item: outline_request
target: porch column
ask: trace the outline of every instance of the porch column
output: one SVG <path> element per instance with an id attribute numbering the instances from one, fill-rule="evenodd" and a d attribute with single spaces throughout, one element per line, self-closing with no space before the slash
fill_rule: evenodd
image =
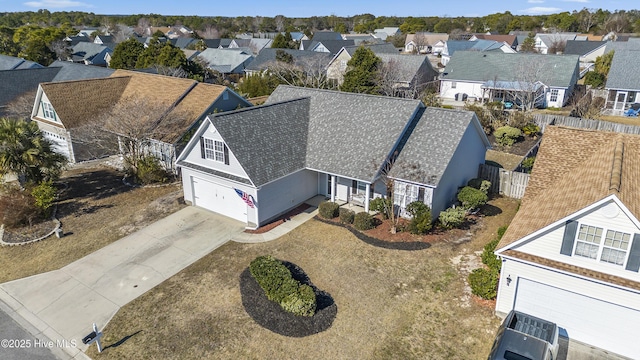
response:
<path id="1" fill-rule="evenodd" d="M 365 197 L 364 206 L 365 212 L 369 212 L 369 206 L 370 190 L 371 186 L 370 184 L 366 184 L 365 189 Z"/>
<path id="2" fill-rule="evenodd" d="M 333 175 L 331 177 L 331 202 L 335 202 L 336 182 L 336 177 L 337 176 Z"/>

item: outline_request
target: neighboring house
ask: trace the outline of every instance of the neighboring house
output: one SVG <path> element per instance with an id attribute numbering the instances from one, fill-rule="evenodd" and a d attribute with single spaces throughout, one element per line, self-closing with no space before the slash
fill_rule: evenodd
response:
<path id="1" fill-rule="evenodd" d="M 421 193 L 428 206 L 445 207 L 454 199 L 457 188 L 476 176 L 478 164 L 483 162 L 488 143 L 474 113 L 458 110 L 426 109 L 420 101 L 378 96 L 285 86 L 280 85 L 263 105 L 222 114 L 211 114 L 202 124 L 177 160 L 177 165 L 181 170 L 185 198 L 188 202 L 246 223 L 248 228 L 256 228 L 317 195 L 323 195 L 334 201 L 354 203 L 368 210 L 370 198 L 386 196 L 387 190 L 380 178 L 390 159 L 407 149 L 407 155 L 401 160 L 416 166 L 428 176 L 419 179 L 401 171 L 396 175 L 403 182 L 418 185 L 416 200 Z M 448 194 L 440 193 L 436 187 L 444 183 Z"/>
<path id="2" fill-rule="evenodd" d="M 0 70 L 0 117 L 4 112 L 6 107 L 13 101 L 30 93 L 32 103 L 33 95 L 38 87 L 39 83 L 52 81 L 61 69 L 57 68 L 40 67 L 38 68 L 32 68 L 9 70 Z M 28 118 L 30 114 L 23 114 Z"/>
<path id="3" fill-rule="evenodd" d="M 535 44 L 534 46 L 536 51 L 541 54 L 546 54 L 550 52 L 550 50 L 556 49 L 556 52 L 562 52 L 565 46 L 567 41 L 572 40 L 576 40 L 578 33 L 554 33 L 548 34 L 542 33 L 538 33 L 535 37 Z M 582 39 L 586 41 L 586 38 Z"/>
<path id="4" fill-rule="evenodd" d="M 545 132 L 527 188 L 518 211 L 498 245 L 495 252 L 502 260 L 496 307 L 496 313 L 503 315 L 514 309 L 554 322 L 560 327 L 562 335 L 577 341 L 634 359 L 640 358 L 636 327 L 640 320 L 640 194 L 637 190 L 636 174 L 640 173 L 640 136 L 610 132 L 549 126 Z"/>
<path id="5" fill-rule="evenodd" d="M 607 102 L 605 108 L 616 115 L 621 115 L 634 103 L 640 102 L 640 48 L 637 50 L 615 50 L 610 69 L 606 80 L 605 88 L 608 92 Z"/>
<path id="6" fill-rule="evenodd" d="M 44 66 L 32 61 L 29 61 L 22 58 L 14 57 L 0 54 L 0 70 L 10 70 L 23 69 L 40 68 L 44 68 Z"/>
<path id="7" fill-rule="evenodd" d="M 104 66 L 107 67 L 109 66 L 108 62 L 114 50 L 106 46 L 87 42 L 80 42 L 71 47 L 71 60 L 75 63 L 82 63 L 86 65 Z"/>
<path id="8" fill-rule="evenodd" d="M 180 49 L 184 49 L 186 48 L 193 43 L 197 43 L 199 41 L 198 40 L 188 37 L 177 37 L 179 38 L 170 39 L 171 44 L 179 48 Z"/>
<path id="9" fill-rule="evenodd" d="M 385 41 L 387 37 L 396 35 L 401 34 L 399 27 L 386 27 L 379 29 L 375 29 L 373 33 L 373 36 L 382 40 Z"/>
<path id="10" fill-rule="evenodd" d="M 105 78 L 40 84 L 37 93 L 31 117 L 38 125 L 43 134 L 54 143 L 54 149 L 67 157 L 71 163 L 75 163 L 113 154 L 115 149 L 102 148 L 89 137 L 80 136 L 88 129 L 103 132 L 97 122 L 105 119 L 100 118 L 119 105 L 126 107 L 125 102 L 138 101 L 151 104 L 162 104 L 167 109 L 154 109 L 155 111 L 162 110 L 164 115 L 158 119 L 154 119 L 153 135 L 146 151 L 156 156 L 167 169 L 173 169 L 176 154 L 180 151 L 190 136 L 189 131 L 195 129 L 208 113 L 231 110 L 252 105 L 231 90 L 223 86 L 201 83 L 193 80 L 122 70 L 116 70 L 111 77 Z"/>
<path id="11" fill-rule="evenodd" d="M 270 48 L 273 41 L 272 39 L 258 38 L 251 38 L 249 39 L 233 39 L 228 47 L 229 49 L 236 48 L 247 48 L 251 50 L 254 55 L 258 55 L 262 50 L 266 48 Z"/>
<path id="12" fill-rule="evenodd" d="M 59 68 L 58 72 L 52 80 L 44 80 L 39 82 L 56 82 L 73 80 L 77 80 L 97 78 L 103 78 L 111 76 L 115 70 L 114 69 L 97 66 L 86 65 L 82 64 L 65 61 L 61 61 L 57 60 L 50 64 L 48 68 Z"/>
<path id="13" fill-rule="evenodd" d="M 328 78 L 337 81 L 339 85 L 342 83 L 343 77 L 347 69 L 347 64 L 355 52 L 360 46 L 353 45 L 349 46 L 345 46 L 332 58 L 327 67 L 327 74 Z M 375 54 L 388 53 L 396 54 L 398 53 L 395 47 L 389 43 L 384 43 L 380 44 L 373 44 L 361 45 L 372 50 Z"/>
<path id="14" fill-rule="evenodd" d="M 446 42 L 449 38 L 449 34 L 445 33 L 439 33 L 419 32 L 414 34 L 407 34 L 405 41 L 404 52 L 412 53 L 416 52 L 423 53 L 436 53 L 433 48 L 438 42 Z"/>
<path id="15" fill-rule="evenodd" d="M 303 69 L 308 68 L 311 70 L 325 69 L 332 58 L 330 54 L 290 49 L 264 48 L 255 58 L 252 62 L 248 64 L 245 70 L 245 75 L 252 75 L 261 74 L 271 66 L 275 64 L 277 60 L 277 51 L 283 51 L 291 56 L 294 65 L 298 65 Z"/>
<path id="16" fill-rule="evenodd" d="M 355 42 L 352 40 L 323 40 L 319 41 L 315 40 L 310 40 L 302 41 L 300 46 L 300 50 L 321 52 L 328 53 L 334 55 L 338 53 L 343 47 L 348 46 L 354 46 Z"/>
<path id="17" fill-rule="evenodd" d="M 78 33 L 75 35 L 80 36 L 82 36 L 88 38 L 90 38 L 93 33 L 97 31 L 100 32 L 101 30 L 100 28 L 94 27 L 86 27 L 82 29 L 79 29 Z"/>
<path id="18" fill-rule="evenodd" d="M 437 83 L 439 72 L 434 69 L 428 57 L 424 55 L 400 54 L 381 53 L 377 55 L 382 61 L 386 65 L 382 81 L 393 82 L 392 86 L 394 90 L 393 96 L 397 96 L 411 98 L 416 98 L 430 84 Z"/>
<path id="19" fill-rule="evenodd" d="M 503 35 L 481 34 L 476 34 L 470 37 L 469 41 L 484 40 L 489 40 L 498 42 L 502 43 L 503 42 L 510 46 L 513 50 L 517 49 L 519 44 L 518 39 L 516 35 Z"/>
<path id="20" fill-rule="evenodd" d="M 315 31 L 312 36 L 311 40 L 320 41 L 326 41 L 343 40 L 342 36 L 340 33 L 331 31 Z"/>
<path id="21" fill-rule="evenodd" d="M 239 49 L 224 49 L 208 48 L 198 54 L 199 59 L 200 58 L 208 64 L 208 68 L 219 72 L 223 74 L 242 74 L 249 63 L 250 64 L 254 58 L 250 51 Z"/>
<path id="22" fill-rule="evenodd" d="M 475 41 L 465 40 L 452 40 L 446 41 L 440 54 L 441 56 L 441 63 L 446 66 L 456 51 L 466 51 L 489 52 L 498 52 L 511 54 L 517 52 L 506 43 L 490 40 L 484 40 L 480 39 Z"/>
<path id="23" fill-rule="evenodd" d="M 342 37 L 345 40 L 350 40 L 354 41 L 354 45 L 359 46 L 357 45 L 374 44 L 382 44 L 385 42 L 384 41 L 370 34 L 343 34 Z"/>
<path id="24" fill-rule="evenodd" d="M 107 45 L 115 43 L 115 41 L 114 36 L 108 35 L 97 35 L 94 39 L 93 43 L 101 45 Z"/>
<path id="25" fill-rule="evenodd" d="M 586 66 L 587 63 L 594 63 L 597 57 L 602 56 L 605 52 L 607 41 L 594 41 L 572 40 L 568 40 L 563 53 L 569 55 L 580 55 L 580 62 Z"/>
<path id="26" fill-rule="evenodd" d="M 520 106 L 545 108 L 546 107 L 563 107 L 570 97 L 579 78 L 579 57 L 575 55 L 549 55 L 545 56 L 533 53 L 519 53 L 511 54 L 499 52 L 458 51 L 445 68 L 440 85 L 440 94 L 443 99 L 458 99 L 471 98 L 475 100 L 493 100 L 514 101 Z"/>

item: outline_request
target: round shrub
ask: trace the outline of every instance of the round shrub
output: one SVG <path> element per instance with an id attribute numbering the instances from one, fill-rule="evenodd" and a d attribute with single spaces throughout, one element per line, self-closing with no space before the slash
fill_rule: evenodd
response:
<path id="1" fill-rule="evenodd" d="M 316 296 L 314 290 L 309 285 L 303 284 L 298 289 L 287 296 L 282 300 L 281 305 L 284 310 L 299 316 L 312 316 L 315 314 L 317 305 Z"/>
<path id="2" fill-rule="evenodd" d="M 319 208 L 319 215 L 324 218 L 327 219 L 332 219 L 338 216 L 339 214 L 339 205 L 335 202 L 329 202 L 328 201 L 320 203 Z"/>
<path id="3" fill-rule="evenodd" d="M 498 272 L 494 270 L 479 268 L 480 269 L 475 269 L 470 273 L 468 278 L 473 294 L 479 296 L 484 299 L 491 300 L 496 298 L 497 294 Z"/>
<path id="4" fill-rule="evenodd" d="M 168 181 L 169 177 L 167 172 L 162 166 L 157 158 L 153 156 L 147 156 L 139 160 L 137 167 L 137 170 L 135 174 L 134 173 L 135 177 L 138 182 L 145 185 L 149 184 L 158 183 L 164 183 Z"/>
<path id="5" fill-rule="evenodd" d="M 517 128 L 509 126 L 504 126 L 495 130 L 494 135 L 496 141 L 499 145 L 506 146 L 510 146 L 514 144 L 522 135 L 522 131 Z"/>
<path id="6" fill-rule="evenodd" d="M 373 218 L 369 213 L 365 212 L 361 212 L 356 214 L 355 215 L 353 224 L 355 228 L 362 231 L 371 229 L 374 227 L 374 223 Z"/>
<path id="7" fill-rule="evenodd" d="M 412 216 L 408 226 L 410 232 L 414 234 L 424 234 L 428 232 L 432 227 L 431 210 L 427 205 L 420 201 L 415 201 L 407 205 L 406 209 Z"/>
<path id="8" fill-rule="evenodd" d="M 344 208 L 340 208 L 339 210 L 339 214 L 340 222 L 344 224 L 351 224 L 354 222 L 355 212 L 351 210 Z"/>
<path id="9" fill-rule="evenodd" d="M 452 229 L 461 226 L 464 222 L 466 214 L 466 210 L 460 207 L 454 208 L 453 207 L 441 212 L 438 218 L 441 226 L 445 229 Z"/>
<path id="10" fill-rule="evenodd" d="M 460 190 L 457 197 L 460 202 L 465 209 L 474 209 L 479 207 L 483 205 L 488 201 L 488 197 L 486 193 L 479 189 L 474 188 L 469 186 L 466 186 Z"/>
<path id="11" fill-rule="evenodd" d="M 388 200 L 384 198 L 379 197 L 370 201 L 369 205 L 369 209 L 376 212 L 381 213 L 385 219 L 389 217 L 388 210 Z"/>
<path id="12" fill-rule="evenodd" d="M 501 239 L 497 238 L 488 243 L 484 246 L 482 256 L 481 254 L 482 263 L 486 265 L 491 269 L 499 272 L 501 268 L 502 262 L 499 257 L 497 257 L 494 253 L 497 245 L 500 240 Z"/>

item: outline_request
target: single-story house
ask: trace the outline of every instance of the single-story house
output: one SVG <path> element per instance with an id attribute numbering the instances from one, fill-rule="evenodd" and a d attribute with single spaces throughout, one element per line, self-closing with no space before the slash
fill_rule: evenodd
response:
<path id="1" fill-rule="evenodd" d="M 326 68 L 327 76 L 330 79 L 335 81 L 339 84 L 343 82 L 343 77 L 347 70 L 347 64 L 357 49 L 361 46 L 363 46 L 373 51 L 376 55 L 384 53 L 397 54 L 398 52 L 392 44 L 388 43 L 384 43 L 380 44 L 369 44 L 345 46 L 341 49 L 332 58 Z"/>
<path id="2" fill-rule="evenodd" d="M 414 34 L 407 34 L 405 40 L 404 52 L 411 53 L 417 52 L 418 53 L 438 53 L 433 48 L 436 43 L 441 42 L 446 42 L 449 38 L 449 34 L 445 33 L 418 32 Z"/>
<path id="3" fill-rule="evenodd" d="M 338 40 L 305 40 L 301 42 L 299 50 L 321 52 L 328 53 L 334 55 L 338 53 L 343 47 L 348 46 L 354 46 L 355 44 L 354 40 L 345 40 L 342 39 Z"/>
<path id="4" fill-rule="evenodd" d="M 223 74 L 242 74 L 249 63 L 253 61 L 254 57 L 251 51 L 249 51 L 242 49 L 216 48 L 208 48 L 200 52 L 199 52 L 197 56 L 207 63 L 209 69 L 215 70 Z"/>
<path id="5" fill-rule="evenodd" d="M 521 53 L 511 54 L 499 52 L 458 51 L 447 65 L 442 75 L 440 86 L 440 96 L 445 99 L 469 99 L 485 101 L 513 101 L 519 106 L 544 108 L 549 107 L 563 107 L 570 97 L 579 78 L 579 55 L 543 55 L 532 53 Z"/>
<path id="6" fill-rule="evenodd" d="M 410 98 L 417 98 L 425 88 L 431 84 L 435 84 L 438 80 L 439 72 L 434 69 L 428 57 L 424 55 L 415 54 L 381 53 L 377 55 L 385 65 L 386 79 L 382 80 L 388 84 L 382 86 L 388 96 L 396 96 Z"/>
<path id="7" fill-rule="evenodd" d="M 636 327 L 640 320 L 640 195 L 637 175 L 640 171 L 640 136 L 636 135 L 552 126 L 548 126 L 545 132 L 527 188 L 519 209 L 494 252 L 502 261 L 496 307 L 496 314 L 504 315 L 513 309 L 555 322 L 564 336 L 574 340 L 634 359 L 640 358 Z"/>
<path id="8" fill-rule="evenodd" d="M 176 156 L 189 138 L 190 134 L 209 113 L 237 109 L 251 104 L 234 92 L 224 86 L 202 83 L 193 80 L 117 69 L 109 78 L 91 79 L 50 83 L 41 83 L 38 88 L 30 119 L 37 123 L 44 136 L 53 142 L 55 150 L 66 156 L 72 164 L 118 153 L 118 146 L 108 146 L 101 143 L 113 133 L 114 137 L 119 134 L 117 128 L 107 132 L 98 122 L 110 120 L 103 118 L 115 109 L 139 113 L 141 109 L 130 105 L 135 102 L 144 106 L 155 106 L 146 114 L 141 114 L 139 127 L 148 129 L 149 139 L 146 151 L 156 156 L 167 169 L 173 169 Z M 88 132 L 99 133 L 95 136 L 89 136 Z"/>
<path id="9" fill-rule="evenodd" d="M 270 48 L 272 43 L 272 39 L 260 38 L 251 38 L 247 39 L 233 39 L 227 48 L 232 49 L 242 49 L 246 48 L 251 50 L 254 55 L 258 55 L 263 49 Z"/>
<path id="10" fill-rule="evenodd" d="M 512 53 L 516 53 L 516 51 L 510 47 L 507 43 L 490 40 L 479 39 L 474 41 L 466 40 L 450 40 L 445 42 L 442 51 L 440 52 L 441 58 L 440 62 L 446 66 L 457 51 L 493 52 Z"/>
<path id="11" fill-rule="evenodd" d="M 594 63 L 597 57 L 602 56 L 605 52 L 607 41 L 594 41 L 572 40 L 568 40 L 563 53 L 569 55 L 580 55 L 580 62 L 584 64 L 589 63 Z"/>
<path id="12" fill-rule="evenodd" d="M 578 33 L 538 33 L 535 37 L 535 43 L 534 47 L 537 52 L 541 54 L 547 54 L 551 52 L 562 52 L 566 46 L 566 42 L 570 40 L 577 40 Z M 587 40 L 583 36 L 583 41 Z"/>
<path id="13" fill-rule="evenodd" d="M 380 39 L 386 42 L 386 38 L 390 36 L 395 36 L 401 34 L 399 27 L 386 27 L 382 28 L 376 29 L 373 32 L 373 36 Z"/>
<path id="14" fill-rule="evenodd" d="M 497 41 L 495 42 L 503 43 L 503 42 L 510 46 L 515 51 L 518 47 L 518 39 L 516 35 L 502 34 L 475 34 L 470 37 L 469 41 L 484 40 Z"/>
<path id="15" fill-rule="evenodd" d="M 605 86 L 605 88 L 608 92 L 608 96 L 605 108 L 616 115 L 622 115 L 632 104 L 640 102 L 640 46 L 635 48 L 615 50 Z"/>
<path id="16" fill-rule="evenodd" d="M 421 101 L 280 85 L 263 105 L 219 114 L 209 114 L 176 161 L 182 175 L 185 201 L 246 223 L 248 228 L 254 229 L 319 194 L 331 200 L 356 204 L 368 211 L 370 198 L 387 196 L 387 189 L 380 175 L 388 174 L 399 180 L 406 191 L 408 184 L 416 186 L 415 198 L 434 208 L 434 216 L 454 200 L 458 188 L 477 175 L 478 165 L 484 162 L 484 155 L 489 143 L 474 113 L 461 110 L 427 109 Z M 387 173 L 388 165 L 397 156 L 396 167 L 406 163 L 408 172 Z"/>

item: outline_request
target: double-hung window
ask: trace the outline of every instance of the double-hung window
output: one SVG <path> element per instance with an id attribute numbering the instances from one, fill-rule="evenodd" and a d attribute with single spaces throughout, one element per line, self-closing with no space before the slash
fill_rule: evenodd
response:
<path id="1" fill-rule="evenodd" d="M 603 263 L 608 263 L 623 266 L 630 247 L 631 239 L 631 234 L 613 230 L 592 226 L 584 224 L 581 224 L 578 232 L 574 251 L 574 255 L 597 260 Z"/>
<path id="2" fill-rule="evenodd" d="M 557 102 L 559 93 L 559 90 L 557 89 L 552 89 L 550 95 L 550 102 Z"/>
<path id="3" fill-rule="evenodd" d="M 204 158 L 214 160 L 218 162 L 226 163 L 224 147 L 224 142 L 205 138 L 203 139 L 204 149 Z"/>
<path id="4" fill-rule="evenodd" d="M 46 119 L 55 120 L 55 112 L 51 104 L 46 102 L 42 102 L 43 114 L 44 118 Z"/>

